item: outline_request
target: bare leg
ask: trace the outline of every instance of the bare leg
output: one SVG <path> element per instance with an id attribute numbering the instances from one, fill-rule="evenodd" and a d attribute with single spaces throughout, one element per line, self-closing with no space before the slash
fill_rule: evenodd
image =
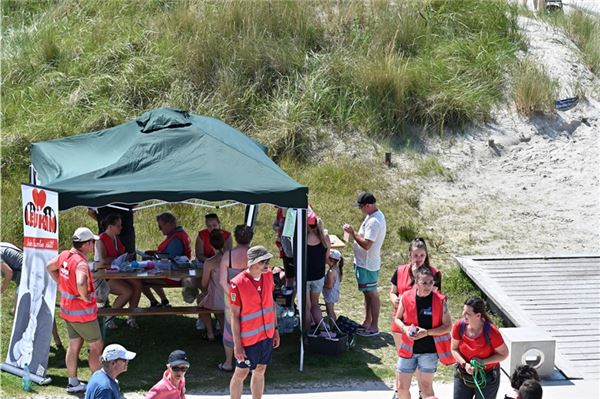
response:
<path id="1" fill-rule="evenodd" d="M 252 374 L 250 387 L 251 386 L 252 399 L 261 399 L 263 395 L 265 382 L 265 374 L 267 366 L 262 364 L 258 364 Z"/>
<path id="2" fill-rule="evenodd" d="M 223 363 L 223 367 L 229 370 L 233 369 L 234 366 L 233 361 L 233 348 L 227 347 L 225 345 L 224 349 L 225 355 L 225 362 Z"/>
<path id="3" fill-rule="evenodd" d="M 429 373 L 419 372 L 417 377 L 419 384 L 419 388 L 423 397 L 426 398 L 434 395 L 433 384 L 433 380 L 435 373 Z"/>
<path id="4" fill-rule="evenodd" d="M 380 310 L 380 302 L 379 295 L 376 289 L 372 291 L 365 292 L 365 298 L 368 298 L 368 302 L 370 307 L 370 311 L 369 315 L 371 318 L 371 322 L 369 330 L 372 331 L 379 331 L 378 325 L 378 321 Z"/>
<path id="5" fill-rule="evenodd" d="M 117 295 L 116 299 L 113 303 L 112 307 L 116 309 L 120 309 L 124 307 L 130 299 L 132 294 L 131 289 L 129 284 L 124 281 L 117 279 L 109 280 L 110 292 Z"/>
<path id="6" fill-rule="evenodd" d="M 326 307 L 327 315 L 334 320 L 337 320 L 337 317 L 334 308 L 335 304 L 333 303 L 326 303 Z"/>
<path id="7" fill-rule="evenodd" d="M 211 315 L 212 314 L 202 313 L 200 315 L 199 313 L 199 318 L 204 322 L 206 329 L 207 336 L 209 340 L 214 340 L 215 336 L 214 337 L 214 332 Z"/>
<path id="8" fill-rule="evenodd" d="M 411 399 L 410 390 L 410 386 L 413 373 L 399 373 L 398 384 L 398 395 L 399 399 Z"/>
<path id="9" fill-rule="evenodd" d="M 139 303 L 141 296 L 142 288 L 142 284 L 140 280 L 131 280 L 127 282 L 130 285 L 132 294 L 130 298 L 129 304 L 129 308 L 131 309 L 139 307 Z"/>
<path id="10" fill-rule="evenodd" d="M 367 330 L 371 328 L 372 320 L 370 297 L 368 296 L 368 292 L 363 292 L 364 297 L 365 301 L 365 318 L 363 322 L 362 323 L 362 327 Z"/>
<path id="11" fill-rule="evenodd" d="M 77 371 L 78 359 L 79 353 L 83 344 L 83 339 L 81 338 L 69 339 L 69 344 L 66 353 L 65 358 L 66 368 L 67 366 L 68 377 L 77 378 Z"/>
<path id="12" fill-rule="evenodd" d="M 322 314 L 320 309 L 319 302 L 320 292 L 311 292 L 309 293 L 310 305 L 310 311 L 311 317 L 314 323 L 317 324 L 321 321 L 322 317 Z"/>
<path id="13" fill-rule="evenodd" d="M 157 286 L 155 287 L 154 288 L 155 292 L 157 293 L 161 300 L 162 301 L 168 300 L 167 299 L 167 297 L 163 288 L 164 287 Z"/>
<path id="14" fill-rule="evenodd" d="M 231 399 L 241 399 L 243 388 L 243 383 L 249 372 L 249 368 L 238 368 L 236 367 L 233 375 L 230 382 L 230 395 Z"/>
<path id="15" fill-rule="evenodd" d="M 156 303 L 158 302 L 156 298 L 153 294 L 149 285 L 143 284 L 142 289 L 143 294 L 144 294 L 151 303 Z"/>
<path id="16" fill-rule="evenodd" d="M 103 342 L 101 338 L 100 340 L 89 343 L 89 348 L 88 363 L 92 373 L 100 369 L 101 367 L 100 357 L 102 353 L 103 349 Z"/>

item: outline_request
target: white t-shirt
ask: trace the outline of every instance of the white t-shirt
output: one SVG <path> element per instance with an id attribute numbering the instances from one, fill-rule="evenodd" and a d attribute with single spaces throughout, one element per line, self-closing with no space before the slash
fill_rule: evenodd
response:
<path id="1" fill-rule="evenodd" d="M 358 233 L 368 240 L 372 241 L 373 243 L 368 251 L 364 249 L 356 242 L 353 243 L 354 263 L 357 267 L 361 267 L 371 271 L 378 271 L 381 266 L 381 248 L 385 238 L 386 232 L 386 223 L 384 214 L 378 210 L 367 216 L 360 227 Z"/>

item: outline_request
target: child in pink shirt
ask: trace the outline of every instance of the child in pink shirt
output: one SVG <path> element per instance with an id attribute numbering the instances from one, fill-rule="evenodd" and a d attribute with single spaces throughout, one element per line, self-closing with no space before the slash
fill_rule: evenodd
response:
<path id="1" fill-rule="evenodd" d="M 185 352 L 181 350 L 175 350 L 168 356 L 167 370 L 163 373 L 163 378 L 152 387 L 146 395 L 146 399 L 185 399 L 185 379 L 184 377 L 190 365 Z"/>

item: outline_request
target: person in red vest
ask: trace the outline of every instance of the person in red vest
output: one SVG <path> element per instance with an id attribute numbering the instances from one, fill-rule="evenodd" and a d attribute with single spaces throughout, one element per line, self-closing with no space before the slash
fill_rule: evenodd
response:
<path id="1" fill-rule="evenodd" d="M 58 288 L 61 296 L 60 303 L 60 315 L 65 321 L 67 328 L 69 340 L 65 361 L 68 373 L 68 380 L 67 393 L 85 392 L 86 385 L 78 380 L 77 373 L 77 367 L 79 355 L 84 341 L 88 342 L 89 348 L 88 362 L 92 373 L 101 368 L 100 357 L 103 347 L 103 343 L 97 317 L 97 307 L 92 274 L 88 265 L 87 256 L 94 251 L 95 241 L 100 238 L 95 235 L 86 227 L 79 227 L 73 234 L 73 245 L 71 249 L 62 252 L 56 257 L 48 262 L 47 269 L 52 278 L 58 283 Z"/>
<path id="2" fill-rule="evenodd" d="M 281 342 L 278 331 L 275 304 L 273 298 L 274 283 L 273 274 L 269 267 L 269 261 L 273 257 L 264 246 L 254 246 L 247 251 L 247 270 L 235 276 L 231 281 L 229 292 L 232 316 L 232 331 L 234 343 L 234 356 L 236 360 L 236 367 L 230 383 L 230 394 L 232 399 L 241 399 L 244 381 L 252 369 L 251 386 L 252 398 L 257 399 L 262 398 L 266 368 L 271 361 L 273 347 L 277 348 Z"/>
<path id="3" fill-rule="evenodd" d="M 159 253 L 168 254 L 169 258 L 173 258 L 179 256 L 185 256 L 191 260 L 191 241 L 189 236 L 182 227 L 177 225 L 177 219 L 172 213 L 166 212 L 157 216 L 158 229 L 167 237 L 159 245 L 156 251 L 146 251 L 146 255 L 153 255 Z M 166 307 L 170 306 L 169 302 L 164 291 L 163 287 L 167 282 L 156 280 L 148 280 L 144 282 L 143 291 L 144 295 L 150 300 L 151 307 L 157 307 L 161 306 Z M 160 305 L 150 290 L 152 286 L 161 299 Z"/>
<path id="4" fill-rule="evenodd" d="M 396 313 L 398 304 L 400 303 L 401 296 L 404 292 L 413 289 L 415 282 L 415 274 L 419 267 L 425 266 L 430 269 L 434 277 L 434 290 L 441 291 L 441 272 L 430 264 L 426 242 L 423 238 L 418 237 L 409 242 L 408 253 L 409 263 L 399 266 L 392 276 L 390 292 L 389 296 L 393 306 L 391 330 L 397 352 L 400 348 L 402 330 L 399 329 L 394 320 Z M 417 371 L 417 380 L 419 381 L 419 371 Z M 398 380 L 398 374 L 395 379 Z M 395 389 L 397 393 L 397 385 Z"/>
<path id="5" fill-rule="evenodd" d="M 465 301 L 461 319 L 455 322 L 452 328 L 452 335 L 451 350 L 457 364 L 454 375 L 454 399 L 470 399 L 480 396 L 473 382 L 473 375 L 475 368 L 471 362 L 474 360 L 483 367 L 485 375 L 485 385 L 482 389 L 483 396 L 487 399 L 495 399 L 499 390 L 501 374 L 500 369 L 500 362 L 508 357 L 509 351 L 498 328 L 492 322 L 486 311 L 486 304 L 481 298 L 471 297 Z"/>
<path id="6" fill-rule="evenodd" d="M 218 217 L 215 213 L 205 214 L 205 222 L 206 228 L 199 231 L 198 234 L 195 245 L 195 251 L 196 259 L 202 262 L 216 255 L 216 251 L 210 243 L 210 233 L 216 229 L 221 231 L 225 243 L 222 251 L 227 251 L 231 249 L 232 243 L 231 232 L 221 229 L 221 225 Z"/>
<path id="7" fill-rule="evenodd" d="M 397 385 L 399 399 L 410 399 L 410 388 L 412 377 L 416 370 L 420 371 L 417 375 L 419 386 L 423 397 L 433 396 L 433 379 L 437 368 L 438 360 L 445 365 L 456 363 L 450 348 L 451 339 L 449 334 L 452 323 L 445 297 L 436 290 L 433 290 L 434 278 L 430 268 L 422 267 L 415 272 L 415 287 L 403 293 L 395 317 L 395 323 L 402 332 L 400 347 L 398 351 L 399 359 L 397 365 L 398 378 Z"/>
<path id="8" fill-rule="evenodd" d="M 117 258 L 125 253 L 126 249 L 119 237 L 122 229 L 122 217 L 118 214 L 109 214 L 102 222 L 104 228 L 103 232 L 99 235 L 100 239 L 96 242 L 95 259 L 99 264 L 95 269 L 106 268 L 110 268 L 112 262 Z M 112 307 L 118 309 L 123 308 L 128 302 L 130 310 L 137 308 L 140 300 L 142 285 L 141 280 L 127 279 L 110 279 L 108 282 L 110 289 L 110 293 L 117 295 L 117 299 L 113 302 Z M 106 327 L 110 329 L 117 329 L 114 317 L 106 320 Z M 139 327 L 134 317 L 130 316 L 127 320 L 127 325 L 136 329 Z"/>

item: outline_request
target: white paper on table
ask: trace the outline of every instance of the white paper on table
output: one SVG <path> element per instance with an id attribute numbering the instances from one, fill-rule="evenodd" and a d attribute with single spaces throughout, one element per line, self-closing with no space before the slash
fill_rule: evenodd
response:
<path id="1" fill-rule="evenodd" d="M 147 277 L 148 275 L 148 273 L 146 272 L 141 272 L 143 273 L 138 273 L 138 276 L 143 277 Z"/>
<path id="2" fill-rule="evenodd" d="M 196 276 L 196 270 L 189 270 L 189 275 L 192 276 Z"/>

